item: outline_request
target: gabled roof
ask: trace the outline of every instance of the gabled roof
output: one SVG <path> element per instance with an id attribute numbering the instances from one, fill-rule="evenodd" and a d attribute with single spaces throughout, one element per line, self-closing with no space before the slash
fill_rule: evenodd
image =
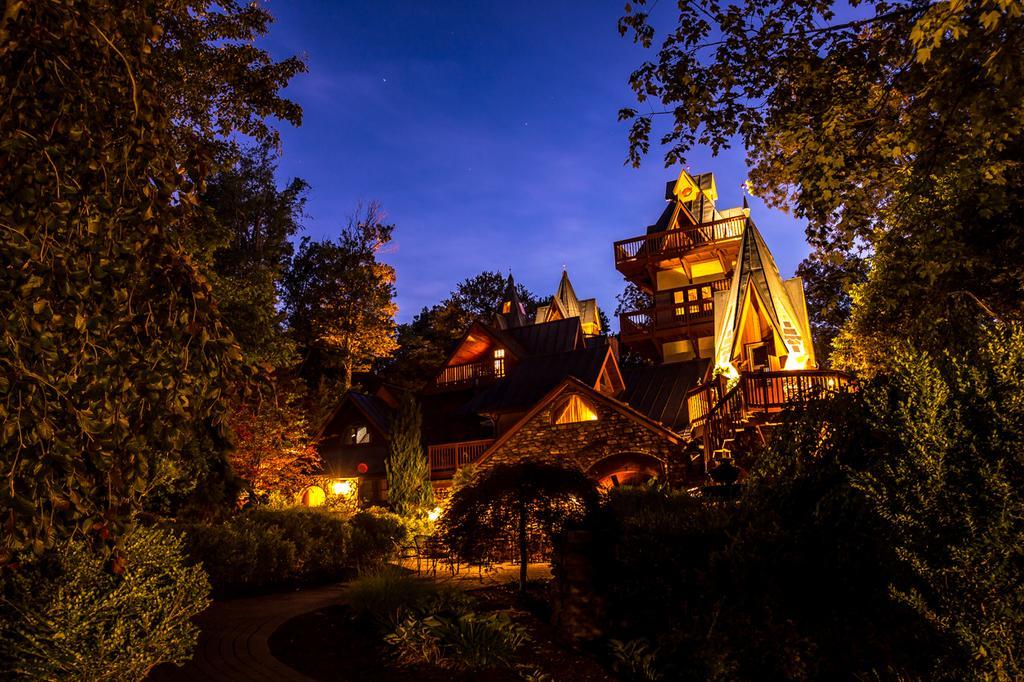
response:
<path id="1" fill-rule="evenodd" d="M 679 431 L 685 430 L 689 423 L 686 395 L 688 391 L 701 382 L 710 361 L 704 360 L 671 363 L 623 370 L 626 389 L 620 399 L 651 418 L 669 427 Z"/>
<path id="2" fill-rule="evenodd" d="M 338 405 L 324 422 L 319 431 L 318 437 L 323 437 L 326 431 L 346 405 L 350 404 L 365 417 L 368 422 L 382 437 L 386 438 L 387 436 L 393 411 L 390 405 L 379 397 L 349 390 L 343 396 Z"/>
<path id="3" fill-rule="evenodd" d="M 523 410 L 529 408 L 556 385 L 569 377 L 573 377 L 592 387 L 596 384 L 602 370 L 609 358 L 615 363 L 609 346 L 589 348 L 583 348 L 561 353 L 530 357 L 522 361 L 509 375 L 483 391 L 467 403 L 466 408 L 477 413 L 494 413 Z"/>
<path id="4" fill-rule="evenodd" d="M 764 312 L 786 347 L 786 355 L 801 359 L 813 359 L 810 333 L 790 296 L 767 246 L 753 222 L 748 219 L 742 235 L 735 271 L 715 347 L 715 365 L 721 367 L 730 363 L 736 352 L 735 343 L 749 296 L 756 296 Z"/>
<path id="5" fill-rule="evenodd" d="M 581 393 L 598 402 L 603 403 L 617 412 L 676 444 L 681 440 L 679 435 L 623 402 L 599 392 L 572 376 L 568 376 L 555 386 L 528 412 L 513 426 L 496 440 L 481 456 L 477 462 L 478 464 L 484 461 L 500 448 L 526 424 L 534 418 L 539 412 L 565 392 L 572 391 Z"/>

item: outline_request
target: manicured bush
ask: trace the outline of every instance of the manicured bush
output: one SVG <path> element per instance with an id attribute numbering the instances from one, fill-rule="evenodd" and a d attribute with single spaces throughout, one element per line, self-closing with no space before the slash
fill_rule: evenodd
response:
<path id="1" fill-rule="evenodd" d="M 137 527 L 122 539 L 123 574 L 114 574 L 106 558 L 98 554 L 81 539 L 65 541 L 50 554 L 8 572 L 0 590 L 0 679 L 53 680 L 141 680 L 157 664 L 169 662 L 181 665 L 191 657 L 198 633 L 190 618 L 203 610 L 208 603 L 209 584 L 201 568 L 187 564 L 179 539 L 166 529 Z"/>
<path id="2" fill-rule="evenodd" d="M 290 585 L 339 580 L 354 572 L 380 566 L 392 556 L 404 533 L 400 522 L 388 516 L 360 512 L 347 521 L 343 516 L 322 511 L 295 508 L 286 510 L 257 510 L 244 513 L 218 524 L 182 524 L 178 526 L 184 534 L 189 555 L 206 568 L 217 596 L 257 592 Z"/>

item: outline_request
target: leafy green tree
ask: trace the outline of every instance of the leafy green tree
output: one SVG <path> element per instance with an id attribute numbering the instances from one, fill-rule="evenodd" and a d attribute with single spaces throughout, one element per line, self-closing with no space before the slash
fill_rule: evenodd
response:
<path id="1" fill-rule="evenodd" d="M 464 559 L 479 560 L 489 555 L 502 541 L 513 540 L 517 546 L 520 566 L 519 589 L 525 592 L 529 558 L 528 535 L 531 530 L 540 531 L 549 541 L 569 524 L 580 520 L 597 505 L 598 493 L 594 482 L 577 469 L 546 462 L 524 461 L 519 463 L 498 464 L 478 472 L 472 481 L 455 492 L 441 520 L 441 535 L 450 548 Z"/>
<path id="2" fill-rule="evenodd" d="M 377 259 L 381 249 L 390 242 L 394 226 L 383 223 L 383 212 L 378 204 L 373 203 L 357 210 L 336 241 L 303 239 L 283 279 L 283 297 L 288 316 L 289 328 L 303 355 L 301 370 L 312 388 L 326 391 L 331 401 L 350 387 L 354 372 L 368 369 L 372 363 L 391 354 L 395 349 L 395 270 Z"/>
<path id="3" fill-rule="evenodd" d="M 422 445 L 422 414 L 414 396 L 409 392 L 402 396 L 392 419 L 389 431 L 388 456 L 385 461 L 385 469 L 388 488 L 388 501 L 391 508 L 399 514 L 406 516 L 433 506 L 434 501 L 428 461 Z"/>
<path id="4" fill-rule="evenodd" d="M 160 29 L 151 47 L 156 82 L 173 117 L 171 137 L 186 171 L 198 183 L 210 173 L 231 167 L 242 155 L 236 133 L 262 147 L 275 148 L 280 146 L 279 133 L 269 120 L 283 121 L 296 126 L 301 124 L 302 108 L 282 95 L 282 91 L 296 75 L 306 72 L 305 62 L 295 55 L 276 61 L 269 52 L 259 46 L 259 40 L 268 34 L 274 19 L 265 4 L 235 0 L 161 0 L 153 3 Z"/>
<path id="5" fill-rule="evenodd" d="M 816 250 L 798 266 L 796 274 L 804 280 L 808 310 L 817 361 L 822 366 L 829 366 L 834 342 L 844 325 L 850 320 L 853 302 L 851 292 L 867 278 L 868 260 L 858 253 Z"/>
<path id="6" fill-rule="evenodd" d="M 806 221 L 812 246 L 838 254 L 865 247 L 872 260 L 866 283 L 853 291 L 855 319 L 837 359 L 847 367 L 869 357 L 882 338 L 909 338 L 936 351 L 956 339 L 959 322 L 945 313 L 971 305 L 981 318 L 1019 319 L 1024 301 L 1022 208 L 1024 169 L 1021 165 L 1024 85 L 1018 39 L 1024 27 L 1020 3 L 983 0 L 962 3 L 914 1 L 897 5 L 880 0 L 858 4 L 863 19 L 848 21 L 835 16 L 846 6 L 831 2 L 745 0 L 739 3 L 698 2 L 680 4 L 678 18 L 666 31 L 656 58 L 634 70 L 630 82 L 640 101 L 658 100 L 666 109 L 664 118 L 625 108 L 619 116 L 633 121 L 629 156 L 635 165 L 649 149 L 649 139 L 659 121 L 668 121 L 660 140 L 667 146 L 666 162 L 681 162 L 694 144 L 709 145 L 715 153 L 739 138 L 747 150 L 752 190 L 771 205 L 787 206 Z M 619 30 L 649 47 L 657 37 L 644 0 L 628 5 Z"/>
<path id="7" fill-rule="evenodd" d="M 398 347 L 392 359 L 381 364 L 380 371 L 389 381 L 416 390 L 433 378 L 434 374 L 458 341 L 467 331 L 472 322 L 479 318 L 489 321 L 503 301 L 507 279 L 497 272 L 485 271 L 458 284 L 446 299 L 429 308 L 424 308 L 409 322 L 398 326 Z M 517 284 L 517 291 L 531 318 L 538 305 L 538 298 L 522 284 Z"/>
<path id="8" fill-rule="evenodd" d="M 201 201 L 212 211 L 211 240 L 216 243 L 201 254 L 223 317 L 241 346 L 247 360 L 276 367 L 286 367 L 295 361 L 296 349 L 294 343 L 285 332 L 279 294 L 280 284 L 294 251 L 291 239 L 302 229 L 301 221 L 309 185 L 297 177 L 279 189 L 275 178 L 277 163 L 272 150 L 267 145 L 244 150 L 236 164 L 213 175 L 207 182 Z"/>
<path id="9" fill-rule="evenodd" d="M 156 3 L 60 2 L 7 3 L 0 28 L 0 89 L 7 99 L 0 115 L 0 225 L 5 235 L 0 248 L 0 289 L 4 297 L 5 333 L 0 353 L 2 491 L 3 531 L 0 564 L 28 547 L 39 552 L 62 536 L 81 532 L 98 541 L 113 541 L 138 507 L 160 461 L 177 459 L 197 429 L 221 429 L 225 387 L 240 371 L 241 352 L 219 320 L 212 292 L 174 236 L 190 231 L 196 219 L 196 185 L 181 174 L 179 150 L 168 142 L 175 127 L 152 52 L 161 35 Z"/>

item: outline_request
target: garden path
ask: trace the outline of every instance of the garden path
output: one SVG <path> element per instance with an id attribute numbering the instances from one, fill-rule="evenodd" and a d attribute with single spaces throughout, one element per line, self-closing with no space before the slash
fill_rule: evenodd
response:
<path id="1" fill-rule="evenodd" d="M 167 665 L 156 668 L 147 678 L 148 682 L 204 682 L 209 680 L 229 682 L 294 682 L 310 680 L 271 656 L 268 643 L 270 636 L 280 625 L 293 618 L 343 601 L 346 583 L 336 584 L 297 591 L 215 602 L 195 620 L 200 629 L 199 643 L 192 660 L 182 668 Z M 428 574 L 424 576 L 469 590 L 507 583 L 518 579 L 518 564 L 499 564 L 480 578 L 475 571 L 463 571 L 454 576 L 439 568 L 435 577 Z M 549 564 L 530 564 L 528 578 L 533 579 L 551 576 Z M 415 560 L 410 566 L 407 561 L 403 567 L 415 570 Z"/>

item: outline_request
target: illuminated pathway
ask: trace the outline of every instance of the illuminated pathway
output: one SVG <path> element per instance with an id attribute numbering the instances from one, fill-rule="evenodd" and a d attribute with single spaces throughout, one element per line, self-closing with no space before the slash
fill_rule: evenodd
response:
<path id="1" fill-rule="evenodd" d="M 147 680 L 151 682 L 203 682 L 208 680 L 248 682 L 305 681 L 310 679 L 283 664 L 271 655 L 268 643 L 271 634 L 280 626 L 290 619 L 343 601 L 346 583 L 290 592 L 215 602 L 196 619 L 201 630 L 198 646 L 192 661 L 182 668 L 163 666 L 153 671 Z M 438 570 L 437 581 L 456 585 L 467 590 L 510 582 L 518 579 L 518 564 L 500 564 L 480 581 L 475 571 L 465 571 L 453 578 L 442 570 Z M 551 576 L 548 564 L 530 564 L 529 579 Z"/>

